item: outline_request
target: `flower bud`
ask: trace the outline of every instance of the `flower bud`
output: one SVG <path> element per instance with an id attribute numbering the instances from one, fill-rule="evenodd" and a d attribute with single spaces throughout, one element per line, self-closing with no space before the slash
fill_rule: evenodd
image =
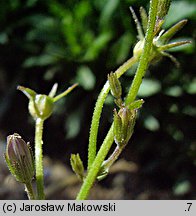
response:
<path id="1" fill-rule="evenodd" d="M 41 118 L 43 120 L 49 118 L 52 113 L 54 105 L 52 98 L 46 95 L 42 94 L 37 94 L 34 99 L 30 99 L 29 104 L 29 111 L 31 115 L 32 115 L 34 119 Z"/>
<path id="2" fill-rule="evenodd" d="M 116 98 L 117 98 L 117 99 L 121 97 L 122 93 L 122 89 L 121 84 L 117 77 L 116 73 L 110 72 L 112 73 L 108 74 L 108 79 L 111 90 L 112 95 Z"/>
<path id="3" fill-rule="evenodd" d="M 138 59 L 141 55 L 143 51 L 144 47 L 144 41 L 145 43 L 144 39 L 139 41 L 138 41 L 135 46 L 133 50 L 133 54 L 135 58 L 136 56 Z"/>
<path id="4" fill-rule="evenodd" d="M 9 169 L 10 169 L 11 174 L 15 176 L 16 180 L 22 183 L 27 183 L 31 182 L 34 175 L 34 162 L 32 152 L 29 145 L 23 140 L 19 134 L 14 133 L 14 134 L 7 137 L 7 146 L 5 155 L 5 159 Z"/>
<path id="5" fill-rule="evenodd" d="M 118 113 L 116 112 L 118 111 L 114 110 L 114 130 L 113 128 L 114 137 L 115 141 L 118 146 L 123 146 L 127 144 L 132 135 L 135 123 L 137 110 L 130 110 L 126 107 L 124 107 L 120 109 Z"/>
<path id="6" fill-rule="evenodd" d="M 71 154 L 71 160 L 70 158 L 71 165 L 73 170 L 80 179 L 83 180 L 84 174 L 84 168 L 83 163 L 79 155 L 80 154 Z"/>

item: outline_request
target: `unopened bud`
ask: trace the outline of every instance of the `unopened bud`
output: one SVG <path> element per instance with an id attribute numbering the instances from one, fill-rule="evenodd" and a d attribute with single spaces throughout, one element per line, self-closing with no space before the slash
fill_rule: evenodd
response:
<path id="1" fill-rule="evenodd" d="M 108 74 L 108 79 L 111 90 L 112 95 L 116 98 L 117 98 L 117 99 L 121 97 L 122 93 L 122 89 L 121 84 L 117 77 L 116 73 L 110 72 L 112 73 Z"/>
<path id="2" fill-rule="evenodd" d="M 5 155 L 5 159 L 9 169 L 13 176 L 15 176 L 16 180 L 22 183 L 27 183 L 31 182 L 34 175 L 34 162 L 32 152 L 29 145 L 23 140 L 19 134 L 14 133 L 14 134 L 7 137 L 7 146 Z"/>
<path id="3" fill-rule="evenodd" d="M 133 131 L 135 123 L 137 111 L 135 110 L 130 110 L 126 107 L 122 107 L 118 113 L 114 109 L 114 128 L 113 130 L 114 134 L 114 138 L 117 145 L 122 146 L 127 144 L 133 133 Z"/>
<path id="4" fill-rule="evenodd" d="M 145 43 L 144 39 L 139 41 L 138 41 L 133 50 L 133 54 L 135 58 L 136 56 L 138 59 L 141 55 L 143 51 L 144 47 L 144 41 Z"/>
<path id="5" fill-rule="evenodd" d="M 79 155 L 80 154 L 71 154 L 71 160 L 70 158 L 71 165 L 73 170 L 80 179 L 83 180 L 84 174 L 84 168 L 83 163 Z"/>

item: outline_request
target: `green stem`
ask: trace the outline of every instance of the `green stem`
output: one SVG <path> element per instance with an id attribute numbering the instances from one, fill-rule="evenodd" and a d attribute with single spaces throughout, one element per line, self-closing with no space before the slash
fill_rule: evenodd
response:
<path id="1" fill-rule="evenodd" d="M 109 90 L 109 85 L 110 84 L 106 83 L 103 88 L 96 104 L 93 116 L 90 134 L 89 145 L 89 151 L 88 172 L 80 191 L 77 197 L 77 200 L 82 200 L 86 199 L 93 184 L 96 179 L 98 173 L 102 164 L 110 149 L 114 139 L 113 134 L 113 124 L 109 131 L 95 159 L 96 151 L 96 146 L 97 134 L 99 123 L 100 116 L 105 99 Z M 139 65 L 131 87 L 127 97 L 126 102 L 128 104 L 133 101 L 134 101 L 142 81 L 142 78 L 148 65 L 148 58 L 152 44 L 153 37 L 153 33 L 155 25 L 157 10 L 158 0 L 151 0 L 150 4 L 150 8 L 148 24 L 147 31 L 145 39 L 144 51 L 141 56 Z M 134 63 L 131 64 L 131 66 L 138 60 L 134 58 Z M 121 76 L 118 73 L 117 71 L 117 76 Z M 130 67 L 126 67 L 125 71 Z"/>
<path id="2" fill-rule="evenodd" d="M 100 169 L 101 165 L 102 164 L 110 149 L 112 145 L 114 140 L 113 133 L 113 125 L 112 125 L 100 149 L 97 155 L 97 156 L 94 161 L 86 177 L 79 193 L 76 199 L 78 200 L 82 200 L 86 199 L 93 184 L 96 179 L 98 173 Z"/>
<path id="3" fill-rule="evenodd" d="M 43 169 L 43 152 L 42 147 L 43 143 L 42 139 L 43 133 L 43 126 L 44 120 L 43 120 L 39 118 L 37 119 L 36 120 L 35 140 L 35 160 L 36 174 L 37 192 L 37 199 L 45 199 L 44 190 L 44 186 Z"/>
<path id="4" fill-rule="evenodd" d="M 142 82 L 142 78 L 144 77 L 146 70 L 148 66 L 150 54 L 151 49 L 154 35 L 154 30 L 156 21 L 157 9 L 158 4 L 159 0 L 151 0 L 150 4 L 149 17 L 147 29 L 147 32 L 145 38 L 144 49 L 141 56 L 137 70 L 132 83 L 131 87 L 129 91 L 126 99 L 126 103 L 127 105 L 134 101 L 136 97 L 140 86 Z"/>
<path id="5" fill-rule="evenodd" d="M 88 170 L 89 170 L 96 156 L 96 148 L 97 140 L 98 130 L 100 119 L 101 114 L 103 106 L 110 89 L 109 82 L 107 81 L 101 91 L 99 95 L 95 106 L 91 124 L 90 134 L 89 139 L 88 158 Z M 121 76 L 131 67 L 138 61 L 138 58 L 134 57 L 132 57 L 116 70 L 115 73 L 116 73 L 118 78 Z"/>
<path id="6" fill-rule="evenodd" d="M 25 185 L 26 190 L 29 200 L 35 200 L 35 197 L 33 189 L 32 184 L 31 182 L 27 183 Z"/>

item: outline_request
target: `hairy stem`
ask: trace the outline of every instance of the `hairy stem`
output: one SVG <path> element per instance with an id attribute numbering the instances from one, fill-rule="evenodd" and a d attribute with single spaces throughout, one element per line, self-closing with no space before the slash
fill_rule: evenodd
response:
<path id="1" fill-rule="evenodd" d="M 101 114 L 103 106 L 110 89 L 109 84 L 109 82 L 107 81 L 101 91 L 99 95 L 95 106 L 91 124 L 90 134 L 89 139 L 88 158 L 88 170 L 89 170 L 96 156 L 96 150 L 97 140 L 98 130 L 100 119 Z M 121 76 L 131 67 L 138 61 L 138 58 L 134 57 L 132 57 L 116 70 L 115 73 L 116 73 L 118 78 Z"/>
<path id="2" fill-rule="evenodd" d="M 42 139 L 43 133 L 43 126 L 44 120 L 43 120 L 39 118 L 37 119 L 36 120 L 35 140 L 35 161 L 36 175 L 37 193 L 37 199 L 41 199 L 41 200 L 45 199 L 44 190 L 44 185 L 43 168 L 43 152 L 42 147 L 43 143 Z"/>
<path id="3" fill-rule="evenodd" d="M 97 175 L 104 160 L 108 153 L 109 149 L 110 149 L 114 139 L 113 132 L 113 124 L 109 131 L 95 159 L 96 151 L 96 146 L 97 134 L 99 123 L 100 116 L 104 101 L 108 93 L 103 94 L 107 90 L 109 93 L 109 84 L 106 83 L 100 95 L 104 95 L 98 99 L 93 116 L 92 124 L 91 128 L 89 144 L 89 156 L 90 158 L 88 162 L 88 167 L 89 169 L 87 175 L 79 193 L 76 200 L 82 200 L 86 199 L 93 184 L 96 179 Z M 143 77 L 148 65 L 148 59 L 152 44 L 154 27 L 155 27 L 156 18 L 157 10 L 158 0 L 151 0 L 150 3 L 149 17 L 146 36 L 145 37 L 145 41 L 144 50 L 140 59 L 140 62 L 130 90 L 126 99 L 126 104 L 128 104 L 133 101 L 134 101 L 142 81 L 142 77 Z M 138 60 L 134 59 L 135 61 L 134 63 Z M 127 66 L 125 71 L 128 69 Z M 132 62 L 131 66 L 134 64 Z M 118 71 L 117 74 L 119 76 Z M 91 155 L 92 153 L 93 151 L 93 155 Z M 105 87 L 105 91 L 104 90 Z"/>
<path id="4" fill-rule="evenodd" d="M 149 58 L 153 40 L 154 35 L 154 31 L 156 20 L 158 1 L 159 0 L 151 0 L 150 3 L 149 18 L 148 22 L 147 31 L 145 38 L 144 49 L 141 56 L 138 67 L 131 86 L 126 99 L 126 103 L 127 105 L 134 101 L 136 97 L 140 86 L 142 82 L 142 79 L 144 76 L 149 63 Z"/>
<path id="5" fill-rule="evenodd" d="M 112 145 L 114 140 L 113 133 L 113 124 L 109 131 L 97 155 L 97 156 L 94 161 L 86 177 L 79 193 L 76 199 L 78 200 L 82 200 L 86 199 L 93 184 L 96 179 L 98 173 L 100 169 L 100 167 L 102 163 L 107 155 Z"/>
<path id="6" fill-rule="evenodd" d="M 27 193 L 29 200 L 35 200 L 35 197 L 33 189 L 32 184 L 31 182 L 25 184 L 25 189 Z"/>

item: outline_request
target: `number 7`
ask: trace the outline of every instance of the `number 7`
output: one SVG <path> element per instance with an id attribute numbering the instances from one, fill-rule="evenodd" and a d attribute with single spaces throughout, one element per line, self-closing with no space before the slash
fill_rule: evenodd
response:
<path id="1" fill-rule="evenodd" d="M 188 208 L 188 212 L 190 210 L 192 203 L 187 203 L 188 206 L 189 204 Z"/>

